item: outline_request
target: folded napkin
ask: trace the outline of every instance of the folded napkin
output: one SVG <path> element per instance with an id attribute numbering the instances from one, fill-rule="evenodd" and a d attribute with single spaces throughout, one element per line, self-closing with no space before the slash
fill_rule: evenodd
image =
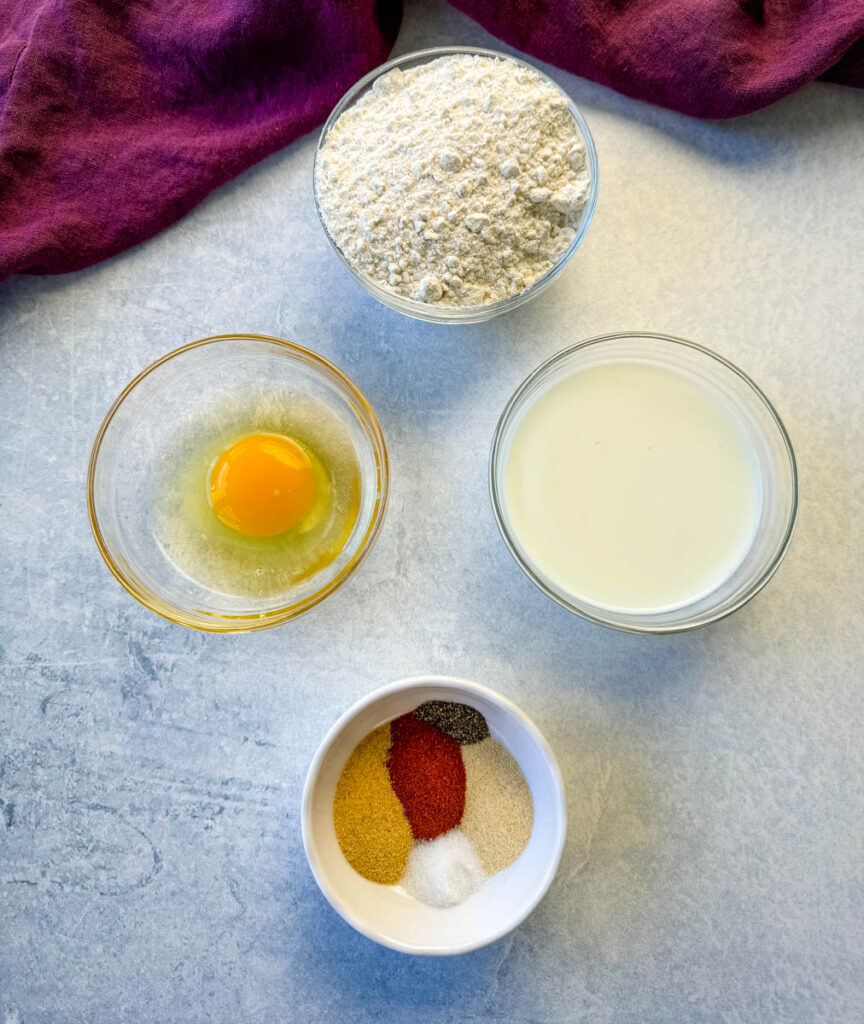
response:
<path id="1" fill-rule="evenodd" d="M 401 17 L 401 0 L 4 0 L 0 17 L 0 279 L 15 272 L 57 273 L 85 267 L 152 236 L 184 215 L 217 186 L 321 123 L 342 93 L 363 74 L 387 58 Z M 454 4 L 513 46 L 628 94 L 699 116 L 726 117 L 753 111 L 821 75 L 849 84 L 864 85 L 864 0 L 453 0 Z"/>

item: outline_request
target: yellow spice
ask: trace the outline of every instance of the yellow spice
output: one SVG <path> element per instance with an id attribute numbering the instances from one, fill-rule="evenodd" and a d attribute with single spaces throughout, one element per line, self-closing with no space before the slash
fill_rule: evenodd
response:
<path id="1" fill-rule="evenodd" d="M 346 762 L 336 788 L 333 807 L 335 831 L 344 856 L 357 872 L 371 881 L 390 885 L 398 883 L 404 872 L 413 842 L 412 833 L 398 798 L 392 789 L 386 763 L 386 757 L 391 744 L 390 725 L 386 722 L 360 742 Z"/>

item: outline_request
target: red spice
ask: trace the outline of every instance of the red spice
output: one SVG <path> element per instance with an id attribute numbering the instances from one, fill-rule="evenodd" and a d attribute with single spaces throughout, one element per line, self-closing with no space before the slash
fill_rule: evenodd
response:
<path id="1" fill-rule="evenodd" d="M 387 761 L 391 784 L 401 803 L 414 837 L 419 840 L 430 840 L 458 826 L 464 810 L 466 782 L 465 770 L 459 743 L 432 725 L 408 713 L 391 722 L 391 746 Z"/>

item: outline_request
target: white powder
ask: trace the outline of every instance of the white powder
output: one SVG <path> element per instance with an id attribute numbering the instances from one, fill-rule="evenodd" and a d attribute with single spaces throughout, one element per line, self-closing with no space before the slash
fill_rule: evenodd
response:
<path id="1" fill-rule="evenodd" d="M 590 177 L 585 144 L 563 94 L 533 71 L 509 59 L 464 55 L 439 58 L 405 71 L 395 69 L 384 76 L 336 121 L 323 143 L 316 167 L 316 189 L 324 221 L 333 240 L 353 267 L 399 295 L 443 306 L 478 306 L 520 292 L 563 258 L 577 231 L 588 198 Z"/>
<path id="2" fill-rule="evenodd" d="M 402 884 L 409 894 L 425 904 L 437 907 L 449 907 L 460 903 L 482 886 L 487 877 L 473 844 L 461 830 L 456 828 L 430 841 L 422 841 L 415 843 L 411 851 Z"/>

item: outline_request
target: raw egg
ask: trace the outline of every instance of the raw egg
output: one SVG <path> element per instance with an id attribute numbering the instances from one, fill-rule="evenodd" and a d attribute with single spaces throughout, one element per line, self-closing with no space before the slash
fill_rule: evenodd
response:
<path id="1" fill-rule="evenodd" d="M 240 390 L 236 395 L 221 399 L 191 418 L 177 433 L 159 466 L 154 533 L 161 551 L 185 574 L 210 589 L 232 597 L 285 598 L 338 559 L 352 535 L 360 510 L 363 493 L 360 465 L 351 433 L 343 422 L 318 401 L 290 392 L 263 401 L 259 394 Z"/>
<path id="2" fill-rule="evenodd" d="M 209 486 L 210 503 L 214 512 L 225 525 L 242 534 L 253 537 L 272 537 L 292 529 L 306 516 L 312 506 L 316 492 L 315 475 L 310 457 L 297 442 L 283 435 L 271 433 L 260 433 L 244 437 L 232 445 L 217 458 L 210 473 Z"/>

